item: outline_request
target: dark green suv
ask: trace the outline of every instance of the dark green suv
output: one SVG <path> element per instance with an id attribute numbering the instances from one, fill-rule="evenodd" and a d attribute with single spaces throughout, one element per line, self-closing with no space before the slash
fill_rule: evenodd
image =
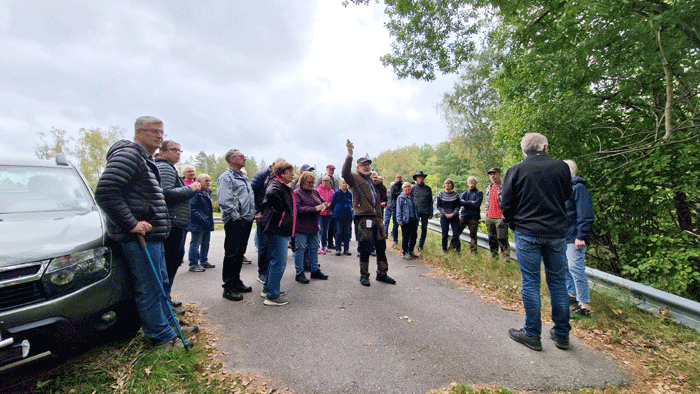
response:
<path id="1" fill-rule="evenodd" d="M 95 202 L 91 189 L 78 169 L 68 161 L 64 155 L 60 154 L 53 160 L 0 159 L 0 370 L 28 360 L 75 347 L 93 339 L 99 333 L 109 329 L 120 334 L 137 330 L 139 326 L 129 274 L 121 249 L 107 238 L 104 217 Z"/>

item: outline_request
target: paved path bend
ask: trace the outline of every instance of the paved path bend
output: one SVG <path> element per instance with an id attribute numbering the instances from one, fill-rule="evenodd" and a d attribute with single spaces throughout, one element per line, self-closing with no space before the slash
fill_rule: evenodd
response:
<path id="1" fill-rule="evenodd" d="M 356 242 L 351 242 L 352 256 L 320 255 L 321 270 L 330 277 L 327 281 L 313 280 L 305 286 L 294 280 L 293 256 L 290 251 L 282 286 L 291 302 L 285 306 L 264 306 L 260 296 L 261 284 L 257 282 L 257 260 L 252 237 L 246 255 L 254 262 L 243 266 L 242 277 L 245 284 L 254 287 L 241 303 L 222 299 L 221 268 L 223 253 L 223 231 L 212 232 L 210 261 L 217 266 L 203 273 L 191 273 L 184 264 L 177 275 L 172 294 L 183 301 L 196 301 L 205 309 L 209 327 L 216 327 L 225 368 L 231 372 L 260 372 L 299 393 L 421 393 L 456 383 L 501 385 L 510 389 L 545 392 L 630 383 L 632 379 L 603 354 L 585 347 L 572 337 L 573 350 L 558 350 L 548 336 L 549 326 L 543 326 L 543 352 L 534 352 L 512 341 L 507 332 L 510 327 L 522 327 L 524 316 L 502 309 L 498 304 L 482 302 L 478 297 L 461 289 L 451 280 L 431 276 L 433 269 L 418 261 L 407 261 L 389 251 L 389 274 L 399 283 L 390 285 L 375 281 L 373 273 L 369 289 L 360 285 Z M 375 260 L 370 260 L 370 273 L 376 270 Z"/>

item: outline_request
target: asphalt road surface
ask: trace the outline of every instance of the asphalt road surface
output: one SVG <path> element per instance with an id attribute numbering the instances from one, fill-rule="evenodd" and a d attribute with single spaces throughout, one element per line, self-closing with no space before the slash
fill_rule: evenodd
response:
<path id="1" fill-rule="evenodd" d="M 633 379 L 603 354 L 588 348 L 572 337 L 573 350 L 564 351 L 556 348 L 549 336 L 550 326 L 543 326 L 543 352 L 533 351 L 511 340 L 507 329 L 523 327 L 524 316 L 503 309 L 497 304 L 484 302 L 451 280 L 431 276 L 434 270 L 419 261 L 404 261 L 398 254 L 388 251 L 389 273 L 398 283 L 391 285 L 375 281 L 376 260 L 370 259 L 371 287 L 364 287 L 359 284 L 359 259 L 356 253 L 357 243 L 351 242 L 352 256 L 319 255 L 322 272 L 330 276 L 328 280 L 312 280 L 306 285 L 295 282 L 293 256 L 290 250 L 281 287 L 291 302 L 284 306 L 264 306 L 260 294 L 263 285 L 257 282 L 257 255 L 251 234 L 247 255 L 254 263 L 243 265 L 241 277 L 244 283 L 254 289 L 239 303 L 222 298 L 221 277 L 224 231 L 212 232 L 210 262 L 217 267 L 202 273 L 189 272 L 185 262 L 178 273 L 172 291 L 174 297 L 184 302 L 197 301 L 206 312 L 207 328 L 220 336 L 221 361 L 231 373 L 258 372 L 300 393 L 421 393 L 453 383 L 501 385 L 510 389 L 543 392 L 627 384 Z"/>

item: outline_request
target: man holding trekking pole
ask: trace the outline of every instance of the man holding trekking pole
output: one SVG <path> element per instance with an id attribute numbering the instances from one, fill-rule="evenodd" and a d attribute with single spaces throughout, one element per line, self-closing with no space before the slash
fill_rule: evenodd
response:
<path id="1" fill-rule="evenodd" d="M 169 294 L 170 286 L 165 265 L 163 243 L 170 230 L 168 212 L 160 182 L 160 176 L 154 160 L 153 155 L 163 142 L 164 133 L 162 121 L 154 117 L 145 116 L 137 119 L 135 123 L 135 132 L 133 141 L 121 140 L 115 143 L 109 150 L 105 169 L 100 178 L 95 190 L 96 201 L 108 218 L 107 225 L 108 235 L 120 244 L 124 252 L 133 280 L 135 299 L 144 335 L 156 345 L 169 348 L 178 347 L 190 347 L 193 343 L 176 334 L 177 323 L 164 294 Z M 183 327 L 183 331 L 196 332 L 196 326 Z M 145 248 L 139 241 L 139 236 L 145 239 Z"/>

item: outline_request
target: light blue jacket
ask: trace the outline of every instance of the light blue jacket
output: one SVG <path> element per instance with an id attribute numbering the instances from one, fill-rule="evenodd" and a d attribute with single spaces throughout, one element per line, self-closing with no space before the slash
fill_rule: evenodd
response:
<path id="1" fill-rule="evenodd" d="M 253 221 L 256 211 L 255 212 L 254 194 L 249 180 L 241 171 L 237 171 L 230 167 L 226 171 L 219 176 L 217 180 L 217 197 L 221 211 L 221 215 L 223 223 L 228 223 L 228 221 L 242 219 L 249 222 Z"/>

